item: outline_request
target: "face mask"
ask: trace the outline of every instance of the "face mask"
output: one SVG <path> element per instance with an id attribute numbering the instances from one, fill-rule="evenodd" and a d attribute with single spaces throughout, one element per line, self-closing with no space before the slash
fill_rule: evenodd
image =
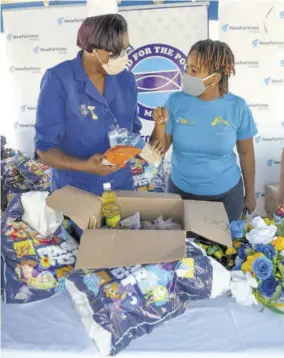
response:
<path id="1" fill-rule="evenodd" d="M 215 73 L 212 74 L 202 79 L 197 77 L 192 76 L 186 73 L 185 72 L 182 79 L 183 85 L 183 91 L 186 93 L 197 97 L 201 95 L 205 92 L 206 88 L 203 81 L 215 75 Z"/>
<path id="2" fill-rule="evenodd" d="M 94 51 L 94 52 L 101 63 L 105 71 L 110 75 L 116 75 L 123 71 L 125 69 L 126 65 L 128 62 L 128 55 L 126 51 L 121 53 L 121 55 L 115 58 L 110 57 L 107 63 L 105 64 L 102 62 L 96 51 Z"/>

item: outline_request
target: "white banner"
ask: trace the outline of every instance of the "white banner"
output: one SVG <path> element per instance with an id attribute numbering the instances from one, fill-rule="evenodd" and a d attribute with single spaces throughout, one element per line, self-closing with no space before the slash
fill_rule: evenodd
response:
<path id="1" fill-rule="evenodd" d="M 22 9 L 4 11 L 5 35 L 7 39 L 7 49 L 9 69 L 11 76 L 14 97 L 10 120 L 14 122 L 17 148 L 30 154 L 34 151 L 33 143 L 35 116 L 40 81 L 45 70 L 65 60 L 71 59 L 76 56 L 78 49 L 76 45 L 77 31 L 86 15 L 86 6 L 61 6 L 59 7 Z M 130 42 L 133 49 L 130 55 L 129 67 L 134 72 L 139 90 L 139 114 L 143 123 L 143 133 L 146 137 L 151 133 L 153 126 L 151 119 L 151 112 L 154 107 L 162 105 L 171 93 L 180 89 L 181 83 L 181 74 L 190 46 L 197 41 L 208 37 L 208 23 L 207 6 L 192 6 L 184 4 L 180 6 L 153 7 L 125 8 L 121 12 L 128 22 L 129 28 Z"/>
<path id="2" fill-rule="evenodd" d="M 284 119 L 283 110 L 284 88 L 284 1 L 253 1 L 239 2 L 222 0 L 219 5 L 219 18 L 220 40 L 229 44 L 235 56 L 236 66 L 236 76 L 230 81 L 230 90 L 245 99 L 251 108 L 258 128 L 258 134 L 255 138 L 256 168 L 256 196 L 258 200 L 257 212 L 264 215 L 264 185 L 268 183 L 277 183 L 279 179 L 281 151 L 284 146 Z"/>

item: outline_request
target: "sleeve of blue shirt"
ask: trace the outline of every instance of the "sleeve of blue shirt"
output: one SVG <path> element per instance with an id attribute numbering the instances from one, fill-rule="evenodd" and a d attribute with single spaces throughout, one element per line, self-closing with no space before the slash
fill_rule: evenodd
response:
<path id="1" fill-rule="evenodd" d="M 35 132 L 36 130 L 35 139 L 35 148 L 42 152 L 45 152 L 53 148 L 60 148 L 60 143 L 65 131 L 66 111 L 65 113 L 66 94 L 62 85 L 53 70 L 47 70 L 43 77 L 41 82 L 40 93 L 38 101 L 36 119 Z"/>
<path id="2" fill-rule="evenodd" d="M 133 123 L 133 133 L 140 134 L 141 128 L 142 130 L 142 125 L 138 115 L 138 93 L 136 84 L 134 75 L 131 73 L 132 80 L 135 93 L 136 103 L 136 110 L 134 114 Z"/>
<path id="3" fill-rule="evenodd" d="M 237 140 L 245 140 L 253 137 L 257 134 L 257 130 L 253 117 L 252 113 L 246 102 L 243 102 L 243 107 L 241 111 L 241 118 L 239 127 L 237 133 Z"/>
<path id="4" fill-rule="evenodd" d="M 168 122 L 166 128 L 166 133 L 172 136 L 174 123 L 173 118 L 173 111 L 172 96 L 170 96 L 166 103 L 165 102 L 164 108 L 166 108 L 168 112 L 169 118 L 168 117 Z"/>

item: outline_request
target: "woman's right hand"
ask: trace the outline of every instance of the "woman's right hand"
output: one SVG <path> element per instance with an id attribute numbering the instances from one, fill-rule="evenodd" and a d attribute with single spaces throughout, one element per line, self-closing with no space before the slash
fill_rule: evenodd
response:
<path id="1" fill-rule="evenodd" d="M 152 114 L 152 119 L 154 120 L 155 124 L 159 125 L 163 125 L 167 124 L 169 116 L 167 108 L 163 107 L 159 107 L 155 109 Z"/>
<path id="2" fill-rule="evenodd" d="M 102 176 L 106 176 L 115 172 L 122 168 L 122 166 L 120 165 L 106 165 L 102 164 L 102 162 L 104 158 L 104 156 L 99 154 L 96 154 L 91 157 L 88 160 L 84 161 L 83 170 L 85 172 L 96 175 Z"/>

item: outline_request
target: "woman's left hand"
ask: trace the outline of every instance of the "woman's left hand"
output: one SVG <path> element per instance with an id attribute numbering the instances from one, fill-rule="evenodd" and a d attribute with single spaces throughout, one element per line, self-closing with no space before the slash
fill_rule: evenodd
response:
<path id="1" fill-rule="evenodd" d="M 154 141 L 150 141 L 150 143 L 149 143 L 154 150 L 160 154 L 164 154 L 165 150 L 165 148 L 164 144 L 156 140 L 152 140 Z"/>
<path id="2" fill-rule="evenodd" d="M 248 211 L 250 214 L 255 210 L 256 206 L 256 202 L 255 195 L 247 195 L 249 196 L 245 196 L 244 203 L 244 207 L 248 209 Z"/>

